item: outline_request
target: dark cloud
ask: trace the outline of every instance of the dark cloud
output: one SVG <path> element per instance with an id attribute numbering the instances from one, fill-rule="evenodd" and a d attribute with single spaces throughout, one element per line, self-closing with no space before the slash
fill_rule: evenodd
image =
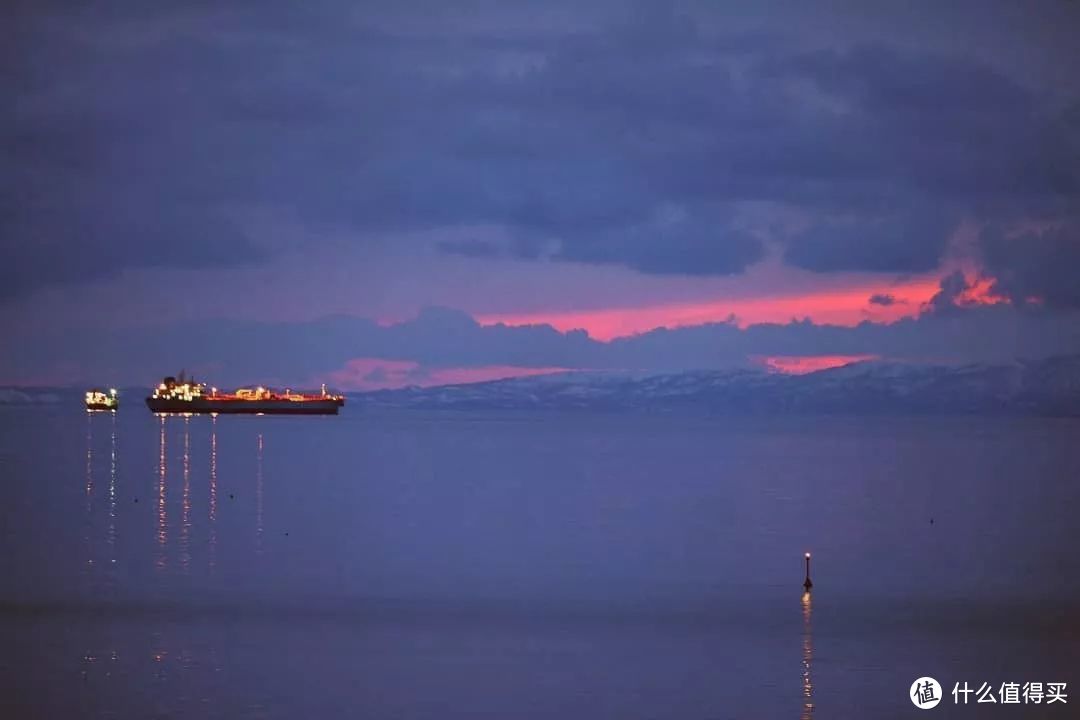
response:
<path id="1" fill-rule="evenodd" d="M 897 299 L 894 295 L 886 293 L 875 293 L 870 296 L 868 300 L 869 304 L 887 307 L 897 304 Z"/>
<path id="2" fill-rule="evenodd" d="M 973 287 L 962 271 L 956 270 L 940 280 L 938 292 L 933 295 L 927 304 L 927 309 L 933 314 L 941 315 L 958 311 L 961 306 L 959 301 L 964 293 Z"/>
<path id="3" fill-rule="evenodd" d="M 550 238 L 534 233 L 518 233 L 511 242 L 496 242 L 484 240 L 442 241 L 437 245 L 443 252 L 469 257 L 497 257 L 539 258 L 595 264 L 623 265 L 647 274 L 726 275 L 741 273 L 748 265 L 763 259 L 766 248 L 759 237 L 734 227 L 724 217 L 696 218 L 669 209 L 638 225 L 581 233 L 569 233 L 561 237 Z"/>
<path id="4" fill-rule="evenodd" d="M 0 221 L 4 234 L 2 245 L 6 255 L 14 261 L 0 265 L 0 300 L 14 297 L 44 284 L 84 282 L 111 276 L 128 267 L 211 268 L 257 262 L 265 258 L 265 251 L 259 247 L 222 212 L 207 206 L 186 204 L 175 200 L 167 203 L 154 202 L 156 209 L 152 215 L 139 207 L 149 202 L 144 191 L 132 187 L 128 194 L 104 197 L 98 192 L 88 191 L 78 200 L 49 200 L 38 197 L 30 198 L 18 193 L 0 208 Z"/>
<path id="5" fill-rule="evenodd" d="M 290 213 L 313 227 L 341 226 L 370 242 L 386 242 L 394 231 L 480 224 L 503 226 L 512 240 L 497 249 L 473 242 L 441 244 L 445 252 L 624 265 L 649 274 L 728 274 L 740 271 L 763 254 L 758 235 L 737 219 L 743 206 L 765 203 L 807 219 L 809 229 L 790 240 L 788 262 L 816 271 L 912 272 L 936 266 L 954 219 L 966 215 L 1010 221 L 1061 216 L 1080 189 L 1075 109 L 969 57 L 837 38 L 835 48 L 805 49 L 789 27 L 733 32 L 711 6 L 681 14 L 654 3 L 589 12 L 536 6 L 468 13 L 332 3 L 312 7 L 273 2 L 220 6 L 204 3 L 163 10 L 122 2 L 100 12 L 61 4 L 19 5 L 17 42 L 5 49 L 12 110 L 0 117 L 5 152 L 0 236 L 7 259 L 0 284 L 8 296 L 51 282 L 68 282 L 124 267 L 245 263 L 271 252 L 241 224 L 246 210 L 267 207 Z M 995 255 L 1029 277 L 1023 257 Z"/>
<path id="6" fill-rule="evenodd" d="M 829 272 L 846 270 L 913 273 L 929 271 L 937 267 L 946 247 L 948 237 L 955 225 L 929 213 L 904 217 L 874 218 L 857 218 L 818 224 L 794 236 L 787 247 L 785 258 L 792 265 L 819 272 Z"/>
<path id="7" fill-rule="evenodd" d="M 947 206 L 957 202 L 985 210 L 988 202 L 1005 202 L 1010 210 L 1025 210 L 1027 204 L 1076 194 L 1080 175 L 1071 161 L 1077 149 L 1070 135 L 1068 116 L 1058 105 L 986 65 L 953 55 L 902 52 L 884 47 L 856 46 L 850 49 L 821 51 L 767 61 L 768 72 L 781 80 L 800 77 L 836 108 L 834 120 L 843 126 L 849 142 L 867 154 L 866 164 L 874 170 L 876 180 L 888 180 L 902 196 L 910 193 Z M 887 188 L 880 187 L 879 198 L 889 198 Z"/>
<path id="8" fill-rule="evenodd" d="M 720 275 L 737 274 L 753 263 L 764 257 L 764 246 L 760 239 L 748 233 L 722 227 L 711 228 L 706 225 L 679 221 L 670 224 L 662 223 L 609 232 L 567 242 L 556 258 L 581 262 L 622 264 L 648 274 Z"/>
<path id="9" fill-rule="evenodd" d="M 1080 225 L 1071 223 L 1036 231 L 1030 231 L 1008 236 L 1001 228 L 990 227 L 980 235 L 980 245 L 987 272 L 996 279 L 991 289 L 995 293 L 1008 297 L 1018 304 L 1037 302 L 1053 307 L 1080 308 Z"/>

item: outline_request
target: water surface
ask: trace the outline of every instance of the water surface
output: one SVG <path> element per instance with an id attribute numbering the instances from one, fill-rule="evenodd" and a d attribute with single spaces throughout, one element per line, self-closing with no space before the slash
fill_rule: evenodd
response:
<path id="1" fill-rule="evenodd" d="M 906 698 L 912 680 L 928 674 L 946 685 L 1036 681 L 1079 682 L 1077 516 L 1080 494 L 1080 421 L 1051 419 L 617 416 L 600 414 L 367 412 L 348 406 L 340 417 L 156 417 L 131 404 L 114 415 L 64 407 L 0 408 L 0 476 L 3 480 L 0 615 L 6 650 L 0 663 L 7 717 L 209 717 L 538 718 L 907 717 L 920 713 Z M 1009 717 L 1068 717 L 1070 706 L 996 708 Z M 814 552 L 812 597 L 802 595 L 803 551 Z"/>

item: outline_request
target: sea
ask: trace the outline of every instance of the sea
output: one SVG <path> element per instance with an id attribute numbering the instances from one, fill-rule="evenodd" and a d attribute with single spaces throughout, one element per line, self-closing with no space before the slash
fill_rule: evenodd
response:
<path id="1" fill-rule="evenodd" d="M 132 400 L 114 412 L 88 413 L 75 403 L 0 408 L 0 718 L 610 718 L 923 718 L 916 681 L 932 677 L 940 688 L 929 717 L 1069 718 L 1080 705 L 1080 420 L 1056 418 L 649 415 L 587 412 L 372 410 L 356 400 L 332 417 L 155 416 Z M 813 588 L 804 591 L 808 552 Z"/>

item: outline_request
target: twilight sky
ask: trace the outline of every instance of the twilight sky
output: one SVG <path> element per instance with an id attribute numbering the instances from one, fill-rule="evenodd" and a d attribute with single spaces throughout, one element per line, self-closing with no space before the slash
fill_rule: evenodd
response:
<path id="1" fill-rule="evenodd" d="M 3 76 L 9 99 L 0 121 L 3 146 L 0 262 L 0 383 L 140 385 L 187 367 L 218 384 L 264 382 L 368 388 L 474 380 L 568 368 L 658 370 L 755 365 L 794 372 L 862 356 L 940 362 L 994 361 L 1080 351 L 1080 4 L 1069 0 L 914 2 L 627 2 L 268 2 L 4 3 Z"/>

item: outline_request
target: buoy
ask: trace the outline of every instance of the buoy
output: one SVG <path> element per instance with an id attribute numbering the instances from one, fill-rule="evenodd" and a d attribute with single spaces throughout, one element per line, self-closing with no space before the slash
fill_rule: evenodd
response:
<path id="1" fill-rule="evenodd" d="M 810 591 L 813 585 L 810 576 L 810 565 L 811 553 L 806 551 L 805 556 L 806 576 L 804 581 L 803 586 L 806 592 Z"/>

